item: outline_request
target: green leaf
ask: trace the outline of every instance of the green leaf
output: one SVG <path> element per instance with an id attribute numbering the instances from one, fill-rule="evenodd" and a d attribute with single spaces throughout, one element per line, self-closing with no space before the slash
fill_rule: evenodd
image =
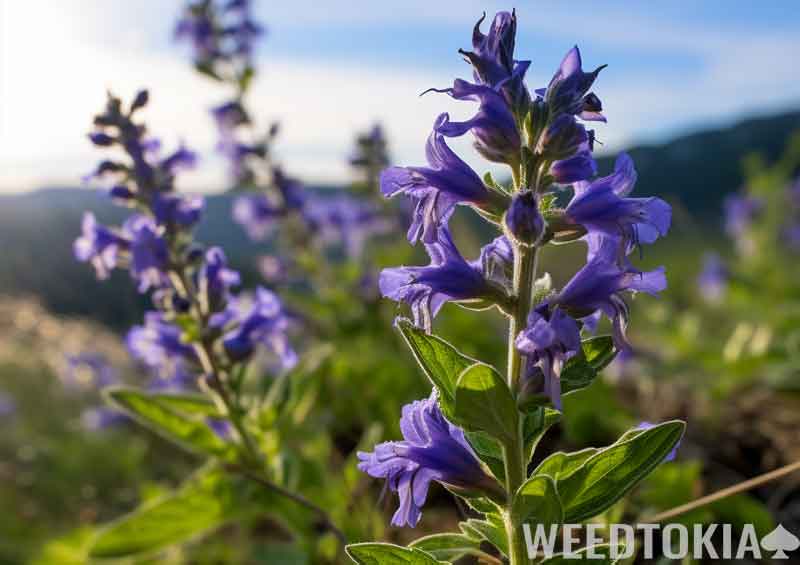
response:
<path id="1" fill-rule="evenodd" d="M 493 367 L 481 363 L 477 363 L 464 370 L 458 380 L 455 392 L 455 415 L 458 422 L 471 431 L 483 431 L 506 443 L 515 441 L 519 415 L 513 398 L 505 381 Z"/>
<path id="2" fill-rule="evenodd" d="M 459 375 L 467 368 L 478 362 L 463 354 L 446 341 L 434 335 L 426 333 L 417 327 L 409 320 L 401 318 L 397 320 L 396 324 L 418 363 L 427 377 L 439 392 L 439 401 L 442 411 L 448 418 L 452 418 L 455 404 L 455 390 Z"/>
<path id="3" fill-rule="evenodd" d="M 557 452 L 552 454 L 542 461 L 533 474 L 534 476 L 539 475 L 545 475 L 550 477 L 555 480 L 560 480 L 565 478 L 578 469 L 591 457 L 600 451 L 598 448 L 587 448 L 579 451 L 570 453 L 562 452 Z"/>
<path id="4" fill-rule="evenodd" d="M 289 506 L 290 502 L 244 478 L 228 474 L 214 467 L 208 467 L 196 473 L 177 490 L 140 508 L 103 528 L 95 539 L 89 551 L 90 558 L 119 558 L 155 552 L 186 541 L 206 533 L 232 520 L 262 513 L 267 509 L 281 519 L 297 512 L 297 508 Z"/>
<path id="5" fill-rule="evenodd" d="M 497 479 L 502 481 L 505 480 L 505 470 L 502 447 L 499 442 L 486 433 L 479 431 L 472 432 L 466 431 L 465 436 L 477 455 L 489 468 Z"/>
<path id="6" fill-rule="evenodd" d="M 470 519 L 465 522 L 461 522 L 459 526 L 466 535 L 475 539 L 475 534 L 481 539 L 487 541 L 496 547 L 503 554 L 508 556 L 508 541 L 504 523 L 501 517 L 497 514 L 487 514 L 484 520 Z"/>
<path id="7" fill-rule="evenodd" d="M 563 520 L 563 509 L 557 491 L 555 481 L 547 475 L 539 475 L 531 478 L 521 485 L 515 496 L 513 506 L 514 516 L 523 521 L 529 521 L 548 526 L 552 524 L 561 524 Z"/>
<path id="8" fill-rule="evenodd" d="M 576 523 L 599 514 L 611 506 L 659 465 L 679 441 L 686 425 L 678 420 L 660 424 L 642 432 L 631 439 L 616 443 L 591 455 L 580 467 L 565 475 L 562 470 L 561 475 L 557 480 L 557 489 L 562 501 L 565 523 Z M 574 467 L 576 460 L 566 455 L 570 467 Z"/>
<path id="9" fill-rule="evenodd" d="M 599 544 L 592 547 L 594 553 L 603 556 L 601 559 L 584 555 L 591 549 L 587 547 L 574 551 L 567 555 L 560 553 L 545 559 L 540 562 L 541 565 L 568 565 L 578 562 L 585 562 L 600 565 L 613 565 L 620 559 L 612 559 L 611 552 L 612 546 L 609 544 Z M 622 555 L 624 552 L 624 545 L 618 543 L 616 555 Z"/>
<path id="10" fill-rule="evenodd" d="M 356 563 L 363 565 L 439 565 L 446 562 L 439 561 L 424 551 L 414 548 L 406 548 L 392 544 L 371 542 L 367 543 L 350 544 L 346 548 L 347 555 Z"/>
<path id="11" fill-rule="evenodd" d="M 146 427 L 190 451 L 217 456 L 224 456 L 232 450 L 232 446 L 217 436 L 203 420 L 206 415 L 220 415 L 212 409 L 213 405 L 205 404 L 197 398 L 191 399 L 185 396 L 158 394 L 154 394 L 134 388 L 122 387 L 105 389 L 104 393 L 111 404 L 125 412 L 135 420 Z"/>
<path id="12" fill-rule="evenodd" d="M 480 542 L 473 539 L 463 534 L 451 533 L 443 533 L 426 536 L 413 541 L 409 546 L 415 548 L 425 551 L 435 558 L 447 561 L 453 561 L 467 555 L 483 554 L 480 550 Z"/>
<path id="13" fill-rule="evenodd" d="M 565 365 L 560 376 L 562 396 L 589 386 L 599 372 L 611 362 L 616 354 L 611 336 L 599 336 L 582 341 L 582 354 L 574 356 Z"/>
<path id="14" fill-rule="evenodd" d="M 561 417 L 561 412 L 547 407 L 538 407 L 535 410 L 524 415 L 523 432 L 525 452 L 529 454 L 529 461 L 533 455 L 538 443 L 550 427 L 560 421 Z"/>

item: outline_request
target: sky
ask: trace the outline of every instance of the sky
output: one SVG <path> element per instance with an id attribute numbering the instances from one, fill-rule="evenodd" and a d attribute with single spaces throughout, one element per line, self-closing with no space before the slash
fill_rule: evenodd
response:
<path id="1" fill-rule="evenodd" d="M 519 23 L 516 58 L 533 60 L 527 81 L 531 89 L 546 85 L 567 49 L 579 45 L 585 68 L 608 64 L 593 88 L 603 101 L 608 124 L 596 128 L 604 152 L 614 153 L 634 143 L 656 143 L 699 128 L 724 126 L 750 116 L 800 108 L 800 4 L 793 0 L 764 2 L 690 1 L 655 2 L 521 1 L 512 4 L 466 0 L 405 0 L 401 2 L 298 0 L 279 2 L 255 1 L 257 18 L 269 29 L 257 52 L 258 76 L 249 100 L 258 123 L 282 123 L 276 154 L 289 172 L 309 182 L 343 182 L 351 178 L 346 161 L 356 134 L 379 121 L 387 131 L 394 163 L 424 165 L 424 142 L 438 113 L 449 111 L 453 119 L 465 119 L 475 111 L 474 105 L 433 93 L 419 97 L 426 88 L 450 86 L 454 78 L 470 78 L 469 68 L 456 51 L 470 46 L 471 28 L 481 14 L 516 7 Z M 168 148 L 183 142 L 201 153 L 201 165 L 180 180 L 186 190 L 217 191 L 225 187 L 224 163 L 214 153 L 215 131 L 207 109 L 227 98 L 226 88 L 193 73 L 187 46 L 174 44 L 171 33 L 183 2 L 173 0 L 0 0 L 0 193 L 20 192 L 46 186 L 75 186 L 100 157 L 86 139 L 92 116 L 102 108 L 108 89 L 128 100 L 139 88 L 149 88 L 152 102 L 142 115 Z M 464 138 L 450 144 L 481 173 L 487 169 Z"/>

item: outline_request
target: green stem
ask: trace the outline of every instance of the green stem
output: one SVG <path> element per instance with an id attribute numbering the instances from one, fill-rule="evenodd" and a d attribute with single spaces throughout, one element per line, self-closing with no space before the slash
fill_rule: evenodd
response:
<path id="1" fill-rule="evenodd" d="M 508 357 L 508 384 L 513 396 L 517 396 L 521 377 L 523 360 L 515 345 L 516 336 L 524 326 L 533 301 L 533 284 L 536 276 L 538 257 L 538 247 L 516 245 L 514 257 L 514 293 L 517 298 L 516 306 L 509 320 Z M 505 514 L 505 523 L 509 546 L 510 565 L 526 565 L 530 563 L 527 554 L 519 518 L 513 514 L 514 495 L 527 477 L 527 459 L 524 450 L 524 439 L 522 429 L 522 420 L 518 412 L 516 437 L 504 446 L 504 462 L 506 470 L 506 487 L 509 494 L 508 503 Z"/>

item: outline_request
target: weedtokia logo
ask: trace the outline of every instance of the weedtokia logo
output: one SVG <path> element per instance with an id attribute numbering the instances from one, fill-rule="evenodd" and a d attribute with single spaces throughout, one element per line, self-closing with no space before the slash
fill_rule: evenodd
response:
<path id="1" fill-rule="evenodd" d="M 531 559 L 559 555 L 565 559 L 585 560 L 600 559 L 626 559 L 632 557 L 638 547 L 643 558 L 651 559 L 660 554 L 669 559 L 742 559 L 746 558 L 784 560 L 797 556 L 789 555 L 800 548 L 800 538 L 780 524 L 772 531 L 759 540 L 754 524 L 747 524 L 740 529 L 728 524 L 713 524 L 669 524 L 663 527 L 659 524 L 612 524 L 604 527 L 599 524 L 562 524 L 560 538 L 558 525 L 549 526 L 524 524 L 523 531 L 528 554 Z M 607 540 L 600 535 L 602 531 L 607 532 Z M 641 544 L 636 543 L 637 535 L 641 537 Z"/>

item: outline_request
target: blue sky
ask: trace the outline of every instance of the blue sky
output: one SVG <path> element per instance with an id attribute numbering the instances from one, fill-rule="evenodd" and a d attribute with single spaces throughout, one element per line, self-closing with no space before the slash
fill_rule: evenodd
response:
<path id="1" fill-rule="evenodd" d="M 597 131 L 606 151 L 614 152 L 632 143 L 658 141 L 696 128 L 724 125 L 753 114 L 800 108 L 800 9 L 796 2 L 516 2 L 520 25 L 516 57 L 533 60 L 529 86 L 545 85 L 566 50 L 578 43 L 587 67 L 609 63 L 596 85 L 610 123 Z M 291 172 L 310 181 L 343 181 L 349 176 L 345 162 L 354 135 L 378 119 L 388 129 L 394 160 L 404 164 L 422 164 L 424 140 L 437 113 L 448 110 L 457 120 L 469 116 L 473 106 L 436 95 L 416 96 L 430 86 L 445 87 L 456 77 L 468 78 L 469 70 L 456 51 L 469 45 L 471 27 L 484 9 L 489 15 L 513 6 L 495 2 L 409 0 L 402 2 L 296 0 L 278 3 L 256 0 L 257 12 L 270 31 L 258 51 L 259 75 L 250 101 L 262 123 L 277 119 L 284 125 L 278 153 Z M 140 86 L 151 88 L 152 104 L 146 114 L 152 130 L 170 144 L 183 140 L 204 154 L 203 166 L 184 180 L 188 189 L 218 190 L 224 185 L 221 161 L 213 156 L 214 130 L 206 109 L 225 98 L 225 91 L 190 71 L 185 50 L 171 42 L 171 30 L 182 2 L 162 0 L 4 0 L 0 6 L 0 191 L 28 190 L 46 184 L 75 184 L 98 157 L 84 140 L 92 115 L 102 104 L 106 88 L 128 97 Z M 453 144 L 470 163 L 483 168 L 466 139 Z"/>

